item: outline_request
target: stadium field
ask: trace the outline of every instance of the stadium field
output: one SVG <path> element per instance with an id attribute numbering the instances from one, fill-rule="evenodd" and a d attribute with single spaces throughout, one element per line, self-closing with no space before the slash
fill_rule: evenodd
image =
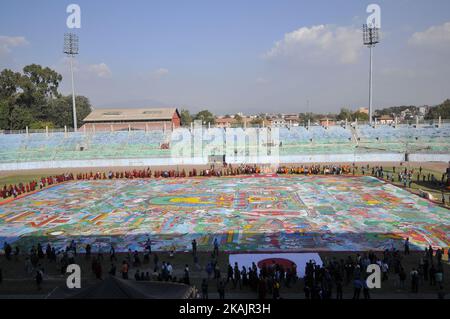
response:
<path id="1" fill-rule="evenodd" d="M 100 246 L 105 253 L 113 242 L 116 251 L 143 250 L 148 235 L 152 239 L 152 249 L 165 251 L 190 249 L 191 241 L 196 238 L 200 250 L 210 250 L 214 239 L 218 238 L 222 250 L 233 252 L 238 251 L 346 251 L 381 250 L 395 246 L 400 249 L 405 238 L 410 237 L 412 249 L 422 249 L 427 246 L 446 247 L 450 245 L 450 228 L 449 211 L 395 186 L 371 177 L 317 176 L 284 176 L 268 175 L 260 176 L 205 178 L 149 179 L 81 181 L 67 182 L 4 204 L 0 206 L 0 239 L 27 248 L 40 242 L 44 245 L 48 242 L 64 248 L 73 238 L 82 246 L 90 242 L 95 252 Z"/>

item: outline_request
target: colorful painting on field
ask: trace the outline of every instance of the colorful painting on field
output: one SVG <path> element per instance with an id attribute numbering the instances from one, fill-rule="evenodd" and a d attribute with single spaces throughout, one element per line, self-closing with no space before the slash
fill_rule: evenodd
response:
<path id="1" fill-rule="evenodd" d="M 110 243 L 114 243 L 117 251 L 142 250 L 149 235 L 153 244 L 153 249 L 168 250 L 174 247 L 178 250 L 190 250 L 192 238 L 197 240 L 199 250 L 211 249 L 214 238 L 218 239 L 222 250 L 240 251 L 351 251 L 372 249 L 381 250 L 395 246 L 401 250 L 404 238 L 409 237 L 413 248 L 421 249 L 430 244 L 436 247 L 448 247 L 450 243 L 450 212 L 404 190 L 370 177 L 308 176 L 258 176 L 244 177 L 81 181 L 65 183 L 0 206 L 0 240 L 28 247 L 40 241 L 44 246 L 48 241 L 62 248 L 74 238 L 81 246 L 90 242 L 94 248 L 108 249 Z"/>

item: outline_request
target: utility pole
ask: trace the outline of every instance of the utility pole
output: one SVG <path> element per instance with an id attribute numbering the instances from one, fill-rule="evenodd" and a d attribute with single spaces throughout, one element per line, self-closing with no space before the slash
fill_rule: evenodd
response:
<path id="1" fill-rule="evenodd" d="M 373 49 L 378 42 L 379 44 L 379 28 L 373 26 L 369 26 L 365 24 L 363 26 L 363 43 L 368 47 L 370 51 L 370 55 L 369 80 L 369 122 L 372 126 L 373 118 L 373 106 L 372 108 L 373 92 L 372 88 L 373 86 L 373 80 L 372 76 L 373 72 Z"/>
<path id="2" fill-rule="evenodd" d="M 64 53 L 68 55 L 70 62 L 71 81 L 72 85 L 72 91 L 73 121 L 74 131 L 77 132 L 77 119 L 76 108 L 75 95 L 74 80 L 73 63 L 74 55 L 78 54 L 79 50 L 79 39 L 77 35 L 73 33 L 66 33 L 64 36 Z"/>

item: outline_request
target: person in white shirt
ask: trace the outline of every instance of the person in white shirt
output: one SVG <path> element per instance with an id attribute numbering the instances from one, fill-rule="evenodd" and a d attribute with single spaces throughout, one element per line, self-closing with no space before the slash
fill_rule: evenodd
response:
<path id="1" fill-rule="evenodd" d="M 173 268 L 173 267 L 170 262 L 169 264 L 168 262 L 167 267 L 168 279 L 171 280 L 172 280 Z"/>

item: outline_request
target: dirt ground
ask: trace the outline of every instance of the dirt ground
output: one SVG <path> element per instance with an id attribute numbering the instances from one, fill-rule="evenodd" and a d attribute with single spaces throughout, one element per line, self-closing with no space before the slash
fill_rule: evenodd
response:
<path id="1" fill-rule="evenodd" d="M 3 180 L 10 179 L 16 177 L 20 179 L 35 176 L 46 176 L 59 174 L 69 172 L 76 174 L 78 173 L 97 172 L 120 171 L 136 169 L 145 169 L 149 166 L 137 166 L 129 167 L 118 166 L 114 167 L 99 167 L 77 168 L 66 168 L 44 169 L 37 169 L 14 171 L 0 171 L 0 185 Z M 419 167 L 442 174 L 450 164 L 446 162 L 376 162 L 357 162 L 355 165 L 359 167 L 369 165 L 370 167 L 381 166 L 388 168 L 394 166 L 398 167 L 419 168 Z M 196 168 L 196 170 L 210 168 L 210 165 L 177 165 L 165 166 L 152 166 L 149 168 L 153 171 L 158 170 L 180 170 L 184 169 L 187 171 Z M 352 165 L 352 162 L 318 163 L 280 163 L 279 166 L 293 167 L 302 165 L 311 166 L 312 164 L 325 165 Z M 238 166 L 236 163 L 232 166 Z M 218 168 L 220 165 L 216 165 Z"/>

